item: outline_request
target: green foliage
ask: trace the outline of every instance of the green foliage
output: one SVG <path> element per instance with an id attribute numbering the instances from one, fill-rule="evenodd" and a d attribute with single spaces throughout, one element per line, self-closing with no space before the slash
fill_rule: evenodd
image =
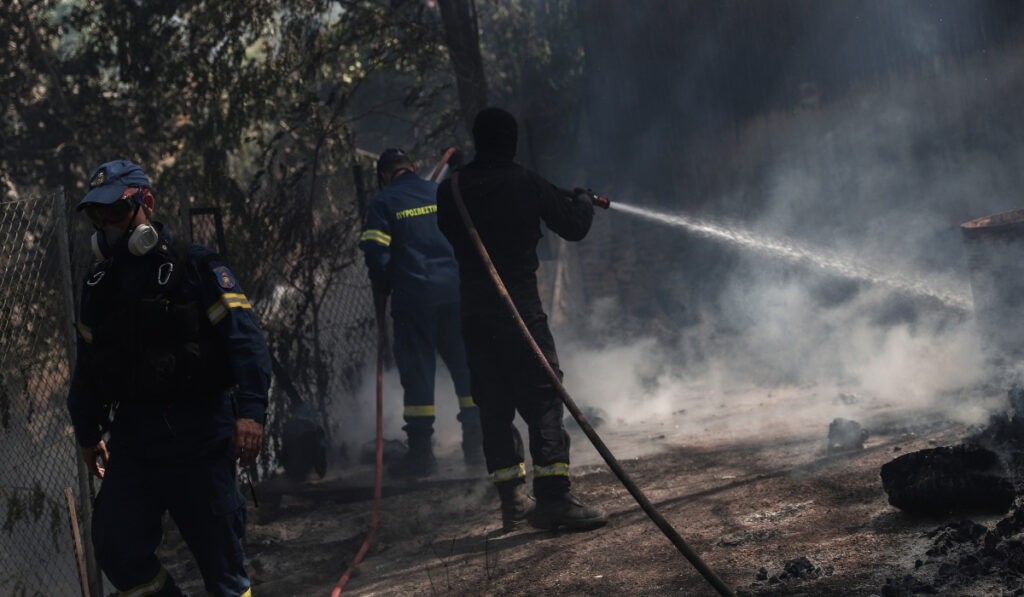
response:
<path id="1" fill-rule="evenodd" d="M 309 144 L 286 144 L 298 134 L 322 126 L 312 141 L 331 141 L 352 117 L 344 112 L 349 96 L 374 72 L 412 73 L 444 69 L 444 54 L 436 18 L 419 2 L 392 3 L 396 8 L 370 1 L 323 2 L 310 0 L 231 0 L 220 2 L 147 0 L 129 3 L 107 0 L 80 2 L 18 0 L 0 39 L 0 96 L 5 107 L 1 127 L 0 170 L 15 188 L 65 184 L 81 193 L 87 172 L 103 161 L 123 157 L 142 163 L 163 187 L 187 184 L 192 196 L 215 197 L 223 190 L 222 177 L 229 176 L 242 189 L 250 187 L 254 174 L 269 164 L 249 159 L 271 152 L 275 158 L 291 157 L 300 161 Z M 389 94 L 420 103 L 435 93 L 415 76 L 408 89 L 391 89 Z M 243 159 L 237 169 L 228 169 L 229 155 Z M 289 168 L 289 160 L 279 159 L 276 165 Z M 302 121 L 305 131 L 288 127 Z"/>
<path id="2" fill-rule="evenodd" d="M 490 103 L 507 107 L 517 114 L 525 134 L 521 140 L 520 159 L 550 176 L 572 159 L 579 138 L 582 78 L 584 67 L 584 55 L 577 19 L 577 0 L 518 0 L 506 2 L 483 2 L 480 7 L 481 45 L 491 92 Z"/>
<path id="3" fill-rule="evenodd" d="M 312 23 L 304 14 L 284 14 L 277 24 L 277 69 L 271 76 L 282 82 L 274 91 L 277 110 L 272 125 L 253 128 L 247 142 L 252 165 L 260 167 L 250 176 L 247 190 L 239 188 L 222 195 L 229 199 L 228 246 L 247 248 L 233 253 L 233 262 L 245 275 L 252 295 L 266 299 L 285 290 L 290 298 L 286 307 L 262 313 L 271 349 L 303 397 L 326 415 L 337 359 L 323 337 L 325 310 L 334 309 L 338 297 L 331 293 L 345 269 L 363 266 L 355 244 L 362 217 L 353 169 L 358 164 L 353 121 L 360 116 L 350 113 L 351 98 L 370 77 L 396 80 L 409 87 L 403 93 L 413 107 L 429 94 L 426 79 L 443 57 L 438 43 L 439 31 L 421 3 L 408 3 L 395 12 L 375 3 L 353 3 L 352 9 Z M 282 400 L 272 406 L 280 416 L 288 402 Z M 271 435 L 284 416 L 273 417 Z"/>
<path id="4" fill-rule="evenodd" d="M 437 8 L 416 0 L 224 0 L 219 2 L 151 0 L 11 0 L 0 36 L 0 180 L 4 197 L 15 197 L 63 184 L 73 201 L 84 193 L 86 176 L 101 162 L 124 157 L 142 164 L 153 183 L 158 217 L 168 221 L 182 204 L 222 208 L 231 263 L 255 305 L 263 305 L 268 343 L 304 398 L 325 413 L 338 377 L 359 369 L 346 354 L 343 363 L 322 338 L 335 289 L 344 273 L 363 266 L 355 244 L 368 192 L 359 190 L 363 172 L 373 165 L 358 148 L 378 151 L 387 144 L 403 146 L 427 163 L 439 148 L 454 143 L 459 129 L 449 58 Z M 579 45 L 563 29 L 573 27 L 574 0 L 550 2 L 479 3 L 489 77 L 500 82 L 494 104 L 558 106 L 549 123 L 572 111 L 576 98 L 565 91 L 580 71 Z M 0 423 L 7 424 L 10 399 L 0 384 Z"/>
<path id="5" fill-rule="evenodd" d="M 270 336 L 294 377 L 309 385 L 308 394 L 324 400 L 329 364 L 318 346 L 307 347 L 302 333 L 316 319 L 334 275 L 355 263 L 354 241 L 338 251 L 339 240 L 353 237 L 361 216 L 351 169 L 356 164 L 354 123 L 368 114 L 428 112 L 450 79 L 437 16 L 422 2 L 401 2 L 288 0 L 280 1 L 229 0 L 222 2 L 143 0 L 139 2 L 22 0 L 13 5 L 11 24 L 0 33 L 0 97 L 4 105 L 0 128 L 0 170 L 6 195 L 21 195 L 35 188 L 64 184 L 75 198 L 82 196 L 86 175 L 101 162 L 121 157 L 141 163 L 154 184 L 158 214 L 172 217 L 179 202 L 223 208 L 233 262 L 251 295 L 259 297 L 284 284 L 300 290 L 303 297 L 289 317 L 307 326 L 279 326 L 281 336 Z M 352 113 L 349 100 L 372 78 L 381 98 Z M 445 121 L 426 120 L 425 131 L 444 136 Z"/>
<path id="6" fill-rule="evenodd" d="M 493 92 L 492 101 L 499 104 L 516 105 L 536 94 L 553 92 L 572 93 L 578 89 L 584 63 L 582 46 L 576 20 L 577 0 L 555 0 L 549 1 L 518 0 L 503 2 L 482 2 L 480 6 L 481 45 L 489 76 L 489 84 Z"/>

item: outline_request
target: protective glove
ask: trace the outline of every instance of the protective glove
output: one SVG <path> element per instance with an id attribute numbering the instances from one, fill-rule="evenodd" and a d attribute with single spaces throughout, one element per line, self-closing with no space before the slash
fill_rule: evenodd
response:
<path id="1" fill-rule="evenodd" d="M 578 200 L 586 200 L 596 207 L 599 207 L 603 209 L 608 209 L 610 202 L 606 197 L 601 196 L 595 191 L 589 188 L 575 187 L 573 192 Z"/>
<path id="2" fill-rule="evenodd" d="M 586 188 L 578 187 L 573 188 L 573 194 L 577 199 L 582 200 L 592 201 L 592 197 L 596 196 L 596 193 L 590 189 Z"/>

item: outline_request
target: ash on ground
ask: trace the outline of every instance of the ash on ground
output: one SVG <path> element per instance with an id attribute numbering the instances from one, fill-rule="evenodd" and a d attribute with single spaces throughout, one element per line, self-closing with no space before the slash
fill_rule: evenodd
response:
<path id="1" fill-rule="evenodd" d="M 806 557 L 801 556 L 785 562 L 781 571 L 776 574 L 769 575 L 767 568 L 762 567 L 755 576 L 755 581 L 749 585 L 751 589 L 777 585 L 802 580 L 813 580 L 825 576 L 831 576 L 834 571 L 833 566 L 817 567 Z"/>
<path id="2" fill-rule="evenodd" d="M 881 591 L 882 597 L 904 597 L 923 594 L 952 594 L 984 588 L 1002 595 L 1024 596 L 1024 515 L 1020 498 L 1024 481 L 1024 417 L 994 416 L 985 429 L 967 439 L 964 444 L 909 454 L 883 466 L 883 482 L 892 484 L 899 474 L 938 483 L 931 489 L 941 497 L 919 512 L 936 514 L 955 511 L 964 507 L 980 508 L 984 512 L 1001 513 L 1014 506 L 1009 515 L 988 526 L 966 519 L 944 525 L 924 534 L 929 546 L 915 563 L 915 570 L 901 577 L 887 579 Z M 960 492 L 954 500 L 949 490 L 955 485 Z M 916 472 L 909 464 L 928 464 Z M 924 495 L 924 485 L 918 483 L 918 498 Z M 906 492 L 895 501 L 906 498 L 910 492 Z M 890 503 L 896 504 L 890 491 Z"/>
<path id="3" fill-rule="evenodd" d="M 971 520 L 963 520 L 945 525 L 923 535 L 930 540 L 930 546 L 922 557 L 915 562 L 916 572 L 897 579 L 888 579 L 880 592 L 883 597 L 903 597 L 922 594 L 953 594 L 970 589 L 983 582 L 994 585 L 1006 595 L 1024 596 L 1024 515 L 1019 510 L 996 523 L 992 529 Z"/>

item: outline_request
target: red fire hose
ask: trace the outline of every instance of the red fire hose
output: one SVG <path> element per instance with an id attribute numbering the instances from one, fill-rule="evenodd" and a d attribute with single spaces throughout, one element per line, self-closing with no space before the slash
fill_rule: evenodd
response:
<path id="1" fill-rule="evenodd" d="M 375 308 L 378 332 L 377 337 L 376 390 L 376 443 L 374 497 L 369 531 L 353 562 L 338 581 L 331 593 L 331 597 L 338 597 L 349 580 L 355 568 L 362 560 L 368 550 L 377 527 L 379 519 L 379 509 L 382 492 L 383 448 L 383 374 L 384 348 L 386 341 L 386 321 L 385 316 L 386 296 L 375 294 Z"/>
<path id="2" fill-rule="evenodd" d="M 331 593 L 331 597 L 338 597 L 349 580 L 356 567 L 367 553 L 379 521 L 379 510 L 382 493 L 383 454 L 383 377 L 384 347 L 386 343 L 386 296 L 375 294 L 374 298 L 377 327 L 376 383 L 376 441 L 374 498 L 369 531 L 354 560 L 338 581 Z M 434 182 L 455 151 L 455 147 L 450 147 L 444 154 L 441 160 L 432 173 L 430 181 Z"/>
<path id="3" fill-rule="evenodd" d="M 445 152 L 440 162 L 435 167 L 429 179 L 431 181 L 436 182 L 440 174 L 443 170 L 445 166 L 457 149 L 454 147 L 450 147 Z"/>
<path id="4" fill-rule="evenodd" d="M 458 185 L 458 171 L 451 176 L 451 183 L 454 200 L 463 222 L 492 279 L 523 337 L 530 345 L 553 385 L 558 391 L 565 406 L 617 477 L 651 519 L 684 556 L 716 590 L 722 596 L 733 597 L 733 593 L 714 572 L 698 556 L 660 513 L 655 508 L 623 469 L 582 413 L 564 387 L 529 331 L 514 304 L 484 246 L 464 204 Z M 597 195 L 591 192 L 591 201 Z"/>

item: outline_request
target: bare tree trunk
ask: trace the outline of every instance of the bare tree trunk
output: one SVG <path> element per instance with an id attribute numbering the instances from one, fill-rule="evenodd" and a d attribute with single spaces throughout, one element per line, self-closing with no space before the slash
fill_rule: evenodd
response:
<path id="1" fill-rule="evenodd" d="M 473 119 L 478 111 L 487 106 L 487 86 L 480 49 L 477 16 L 474 0 L 438 0 L 445 32 L 446 40 L 457 81 L 461 115 L 467 131 L 471 131 Z"/>

